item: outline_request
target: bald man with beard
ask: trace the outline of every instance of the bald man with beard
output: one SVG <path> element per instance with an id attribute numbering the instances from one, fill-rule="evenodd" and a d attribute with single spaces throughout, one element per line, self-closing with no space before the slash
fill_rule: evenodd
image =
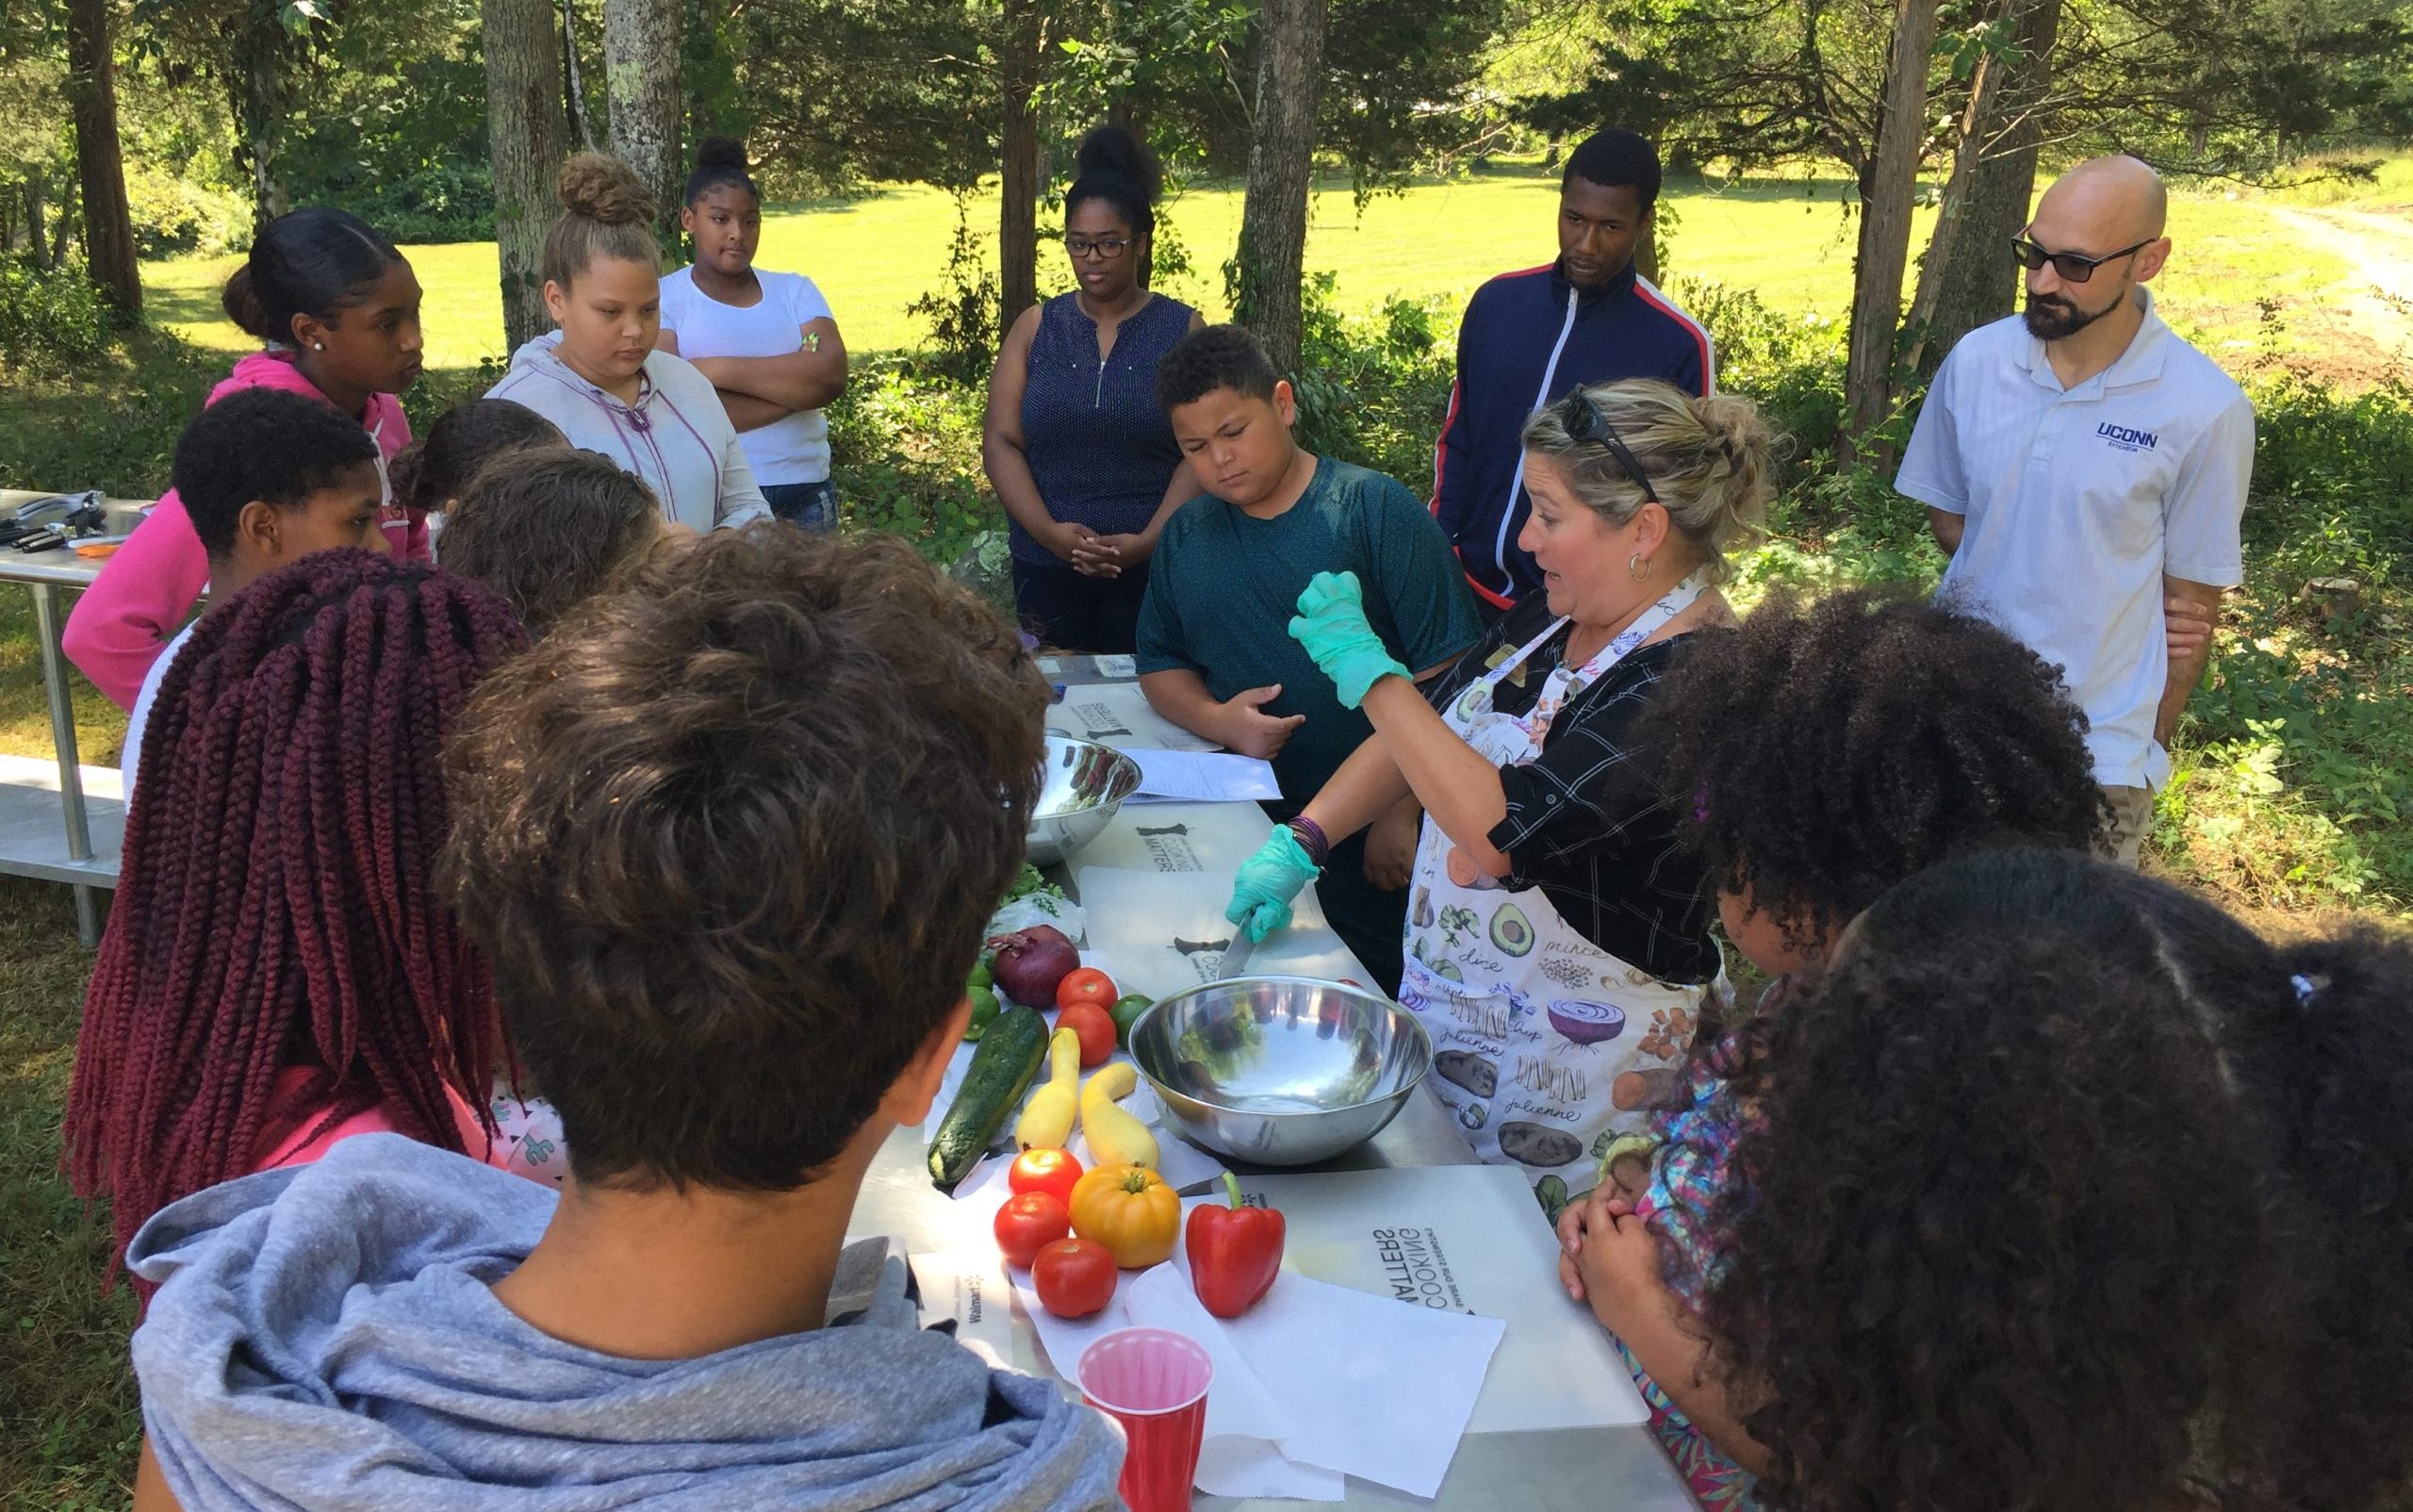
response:
<path id="1" fill-rule="evenodd" d="M 2090 721 L 2088 743 L 2115 823 L 2105 848 L 2131 865 L 2170 768 L 2166 744 L 2209 658 L 2209 631 L 2224 591 L 2241 582 L 2241 523 L 2254 454 L 2254 411 L 2239 386 L 2160 320 L 2147 286 L 2170 257 L 2164 186 L 2142 161 L 2116 156 L 2080 163 L 2050 187 L 2011 250 L 2027 272 L 2024 312 L 1969 333 L 1948 355 L 1929 390 L 1894 486 L 1928 505 L 1936 539 L 1950 558 L 1939 597 L 1991 618 L 2058 667 Z"/>

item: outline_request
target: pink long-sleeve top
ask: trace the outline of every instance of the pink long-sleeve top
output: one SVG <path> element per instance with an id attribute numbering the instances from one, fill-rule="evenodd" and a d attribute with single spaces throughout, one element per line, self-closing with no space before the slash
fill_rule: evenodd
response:
<path id="1" fill-rule="evenodd" d="M 74 607 L 61 638 L 65 654 L 107 698 L 130 711 L 147 672 L 201 598 L 208 579 L 207 556 L 176 493 L 172 488 L 108 562 Z M 208 396 L 208 403 L 250 386 L 270 386 L 323 400 L 323 395 L 297 367 L 290 353 L 265 351 L 243 357 Z M 361 420 L 380 449 L 381 468 L 410 440 L 409 424 L 397 397 L 376 392 L 370 396 Z M 424 519 L 392 513 L 385 526 L 389 543 L 409 559 L 427 560 L 430 551 Z"/>

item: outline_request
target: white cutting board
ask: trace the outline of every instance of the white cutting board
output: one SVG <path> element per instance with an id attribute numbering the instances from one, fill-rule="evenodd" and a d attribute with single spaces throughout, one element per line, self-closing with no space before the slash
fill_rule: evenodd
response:
<path id="1" fill-rule="evenodd" d="M 1136 683 L 1097 683 L 1067 685 L 1061 701 L 1047 708 L 1045 722 L 1047 730 L 1105 744 L 1119 749 L 1128 747 L 1194 752 L 1216 751 L 1222 748 L 1157 714 Z"/>
<path id="2" fill-rule="evenodd" d="M 1090 866 L 1080 869 L 1077 888 L 1086 916 L 1089 950 L 1101 957 L 1121 991 L 1158 997 L 1215 978 L 1235 929 L 1223 915 L 1232 893 L 1233 876 L 1225 872 L 1158 872 Z M 1300 976 L 1372 986 L 1372 978 L 1326 923 L 1311 886 L 1295 899 L 1293 925 L 1266 937 L 1247 964 L 1250 976 Z"/>
<path id="3" fill-rule="evenodd" d="M 1429 1306 L 1499 1318 L 1507 1327 L 1466 1431 L 1486 1433 L 1639 1424 L 1650 1416 L 1620 1356 L 1586 1307 L 1570 1299 L 1558 1281 L 1556 1240 L 1520 1169 L 1499 1166 L 1451 1166 L 1239 1177 L 1243 1192 L 1286 1214 L 1286 1266 L 1321 1280 Z"/>
<path id="4" fill-rule="evenodd" d="M 1078 856 L 1079 865 L 1116 871 L 1216 873 L 1228 884 L 1239 867 L 1269 838 L 1273 825 L 1256 803 L 1201 803 L 1125 805 Z"/>

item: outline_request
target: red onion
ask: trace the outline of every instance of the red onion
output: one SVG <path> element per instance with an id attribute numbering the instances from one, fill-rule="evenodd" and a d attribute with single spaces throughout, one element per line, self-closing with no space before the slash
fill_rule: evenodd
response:
<path id="1" fill-rule="evenodd" d="M 1015 1003 L 1045 1011 L 1054 1009 L 1056 990 L 1063 978 L 1080 966 L 1079 953 L 1067 937 L 1053 926 L 1042 925 L 991 940 L 988 945 L 994 953 L 993 969 L 996 987 Z"/>

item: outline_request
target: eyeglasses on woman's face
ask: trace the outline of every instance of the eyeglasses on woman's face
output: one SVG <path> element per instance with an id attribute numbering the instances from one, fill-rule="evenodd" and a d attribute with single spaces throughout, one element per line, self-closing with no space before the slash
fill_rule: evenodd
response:
<path id="1" fill-rule="evenodd" d="M 1131 239 L 1119 238 L 1091 238 L 1075 235 L 1065 237 L 1064 244 L 1069 255 L 1076 261 L 1093 257 L 1108 261 L 1120 258 L 1132 243 Z"/>

